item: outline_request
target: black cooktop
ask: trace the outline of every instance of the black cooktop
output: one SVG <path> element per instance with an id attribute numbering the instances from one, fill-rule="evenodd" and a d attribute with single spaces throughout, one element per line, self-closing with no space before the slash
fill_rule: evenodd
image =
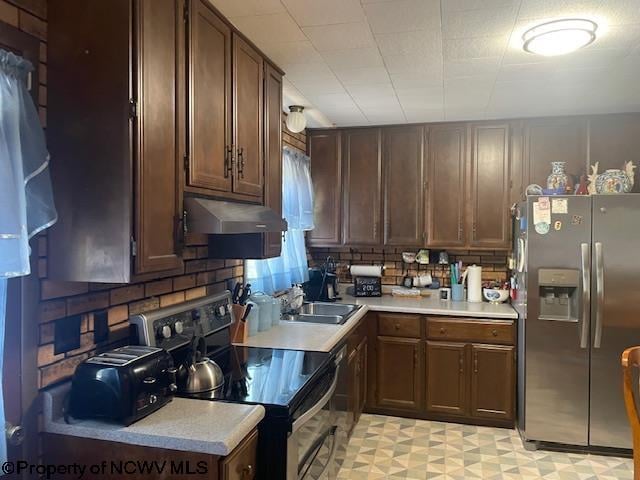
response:
<path id="1" fill-rule="evenodd" d="M 331 354 L 323 352 L 313 352 L 237 346 L 232 345 L 209 355 L 222 369 L 225 379 L 223 388 L 214 391 L 197 394 L 185 395 L 191 398 L 195 398 L 264 405 L 268 414 L 281 414 L 290 416 L 304 400 L 310 390 L 327 390 L 322 386 L 323 378 L 330 369 Z"/>

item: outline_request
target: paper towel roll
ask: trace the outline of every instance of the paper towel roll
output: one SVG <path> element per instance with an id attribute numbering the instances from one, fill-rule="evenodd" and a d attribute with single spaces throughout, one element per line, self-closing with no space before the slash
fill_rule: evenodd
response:
<path id="1" fill-rule="evenodd" d="M 352 265 L 350 269 L 351 276 L 382 277 L 383 268 L 382 266 L 370 265 Z"/>
<path id="2" fill-rule="evenodd" d="M 468 302 L 477 303 L 483 301 L 482 292 L 482 267 L 480 266 L 472 265 L 467 268 L 467 274 L 466 278 L 467 282 L 467 298 Z"/>

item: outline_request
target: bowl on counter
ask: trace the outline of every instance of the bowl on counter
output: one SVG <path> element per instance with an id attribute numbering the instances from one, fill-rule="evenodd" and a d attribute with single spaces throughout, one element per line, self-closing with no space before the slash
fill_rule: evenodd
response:
<path id="1" fill-rule="evenodd" d="M 405 263 L 415 263 L 416 261 L 416 253 L 412 252 L 403 252 L 402 254 L 402 258 Z"/>
<path id="2" fill-rule="evenodd" d="M 491 303 L 495 304 L 504 303 L 509 297 L 509 290 L 507 289 L 487 288 L 483 288 L 483 295 L 486 300 Z"/>

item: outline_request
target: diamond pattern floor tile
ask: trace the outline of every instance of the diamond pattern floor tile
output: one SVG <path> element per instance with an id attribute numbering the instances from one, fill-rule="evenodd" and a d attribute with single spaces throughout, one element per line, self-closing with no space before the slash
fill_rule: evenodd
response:
<path id="1" fill-rule="evenodd" d="M 346 449 L 338 480 L 348 479 L 463 480 L 471 479 L 492 480 L 633 480 L 633 464 L 632 459 L 592 455 L 525 450 L 519 436 L 515 430 L 502 429 L 363 414 Z"/>

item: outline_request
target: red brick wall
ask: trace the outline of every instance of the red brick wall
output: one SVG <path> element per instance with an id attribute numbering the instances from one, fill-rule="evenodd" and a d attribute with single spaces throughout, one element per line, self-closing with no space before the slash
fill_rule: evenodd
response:
<path id="1" fill-rule="evenodd" d="M 340 280 L 348 283 L 352 281 L 348 269 L 350 265 L 378 265 L 383 264 L 386 268 L 382 283 L 388 285 L 401 285 L 404 274 L 415 275 L 419 272 L 428 272 L 435 278 L 439 278 L 442 286 L 449 286 L 449 270 L 447 266 L 433 265 L 403 264 L 401 252 L 406 251 L 418 252 L 416 249 L 408 249 L 388 247 L 384 248 L 365 248 L 355 249 L 347 247 L 336 247 L 332 248 L 315 248 L 309 249 L 310 264 L 321 265 L 330 254 L 338 263 L 337 269 Z M 507 258 L 505 251 L 458 251 L 449 253 L 450 262 L 461 260 L 465 265 L 474 264 L 480 265 L 484 268 L 482 274 L 483 280 L 504 282 L 507 278 Z"/>

